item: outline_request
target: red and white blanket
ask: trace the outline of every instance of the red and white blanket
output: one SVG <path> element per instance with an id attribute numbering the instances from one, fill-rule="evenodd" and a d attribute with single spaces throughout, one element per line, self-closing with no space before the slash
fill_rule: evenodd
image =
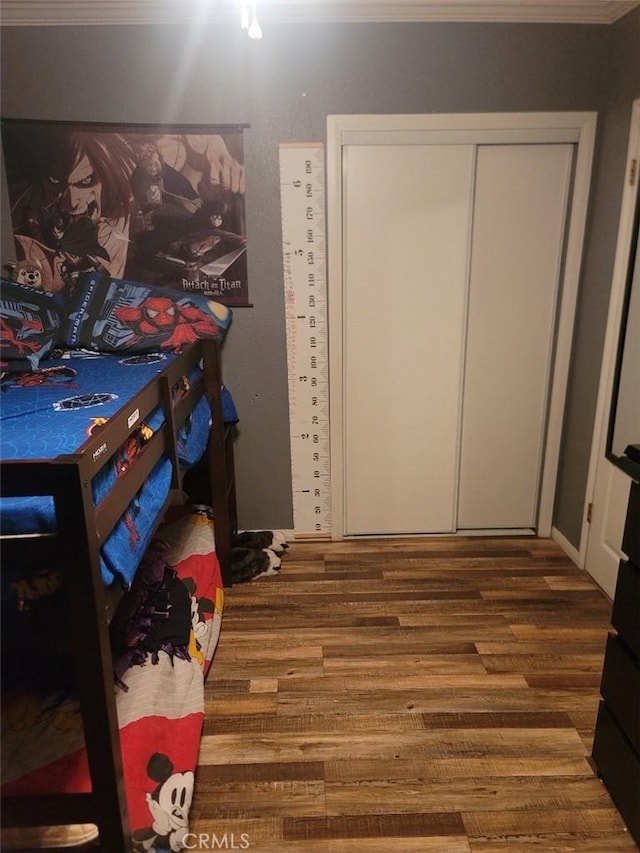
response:
<path id="1" fill-rule="evenodd" d="M 219 566 L 214 550 L 213 526 L 210 511 L 200 507 L 174 507 L 157 534 L 166 563 L 171 569 L 173 610 L 185 612 L 189 623 L 181 635 L 163 636 L 161 624 L 157 646 L 149 651 L 150 632 L 133 625 L 129 642 L 146 641 L 146 650 L 133 649 L 135 662 L 119 676 L 116 693 L 128 807 L 135 851 L 179 851 L 189 830 L 188 820 L 204 714 L 204 682 L 219 638 L 223 606 L 223 590 Z M 46 697 L 15 693 L 3 696 L 2 721 L 2 795 L 91 791 L 84 743 L 79 703 L 68 694 L 51 692 Z M 28 845 L 31 850 L 36 846 L 31 831 Z M 9 837 L 3 837 L 3 844 L 9 846 Z"/>

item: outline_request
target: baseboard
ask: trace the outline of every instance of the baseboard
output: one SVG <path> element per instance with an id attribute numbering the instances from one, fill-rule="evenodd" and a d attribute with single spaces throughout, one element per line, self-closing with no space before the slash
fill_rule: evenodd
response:
<path id="1" fill-rule="evenodd" d="M 250 532 L 254 532 L 257 530 L 270 529 L 270 530 L 274 529 L 283 534 L 288 542 L 289 542 L 295 539 L 295 532 L 293 529 L 271 528 L 241 528 L 243 529 L 238 529 L 238 533 Z"/>
<path id="2" fill-rule="evenodd" d="M 553 527 L 551 529 L 551 537 L 573 561 L 579 568 L 583 568 L 580 558 L 580 553 L 557 528 Z"/>
<path id="3" fill-rule="evenodd" d="M 551 537 L 573 561 L 577 565 L 581 568 L 579 551 L 575 548 L 557 528 L 552 527 L 551 532 Z M 330 537 L 317 534 L 303 534 L 296 537 L 294 530 L 282 530 L 288 541 L 324 541 Z M 521 536 L 534 534 L 530 529 L 523 529 L 519 531 L 508 530 L 490 531 L 491 535 L 517 535 Z M 478 530 L 466 532 L 474 535 L 478 535 Z"/>
<path id="4" fill-rule="evenodd" d="M 331 533 L 302 533 L 296 534 L 294 530 L 284 530 L 283 532 L 287 537 L 287 541 L 310 542 L 326 542 L 331 541 Z"/>
<path id="5" fill-rule="evenodd" d="M 280 529 L 280 532 L 283 533 L 286 538 L 287 542 L 291 542 L 292 541 L 296 538 L 295 535 L 295 531 L 292 529 Z"/>

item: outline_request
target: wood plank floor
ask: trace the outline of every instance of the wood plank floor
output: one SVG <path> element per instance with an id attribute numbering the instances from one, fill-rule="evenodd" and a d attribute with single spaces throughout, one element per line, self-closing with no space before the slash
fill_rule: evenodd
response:
<path id="1" fill-rule="evenodd" d="M 221 637 L 206 689 L 206 716 L 192 812 L 192 831 L 201 837 L 201 849 L 247 849 L 261 853 L 515 853 L 562 851 L 617 853 L 638 850 L 589 761 L 611 603 L 552 541 L 529 538 L 436 538 L 327 543 L 293 542 L 279 576 L 232 588 L 227 592 Z"/>

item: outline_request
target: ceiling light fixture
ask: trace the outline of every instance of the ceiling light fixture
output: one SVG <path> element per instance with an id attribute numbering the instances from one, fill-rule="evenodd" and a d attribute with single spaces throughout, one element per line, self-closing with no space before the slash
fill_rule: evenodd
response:
<path id="1" fill-rule="evenodd" d="M 257 40 L 262 39 L 263 35 L 262 30 L 256 16 L 256 6 L 254 3 L 251 7 L 251 16 L 249 13 L 249 7 L 244 3 L 241 7 L 241 29 L 246 31 L 250 39 Z"/>

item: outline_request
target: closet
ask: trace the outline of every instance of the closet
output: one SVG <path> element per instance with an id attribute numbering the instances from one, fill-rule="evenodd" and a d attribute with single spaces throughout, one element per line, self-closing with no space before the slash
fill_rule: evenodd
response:
<path id="1" fill-rule="evenodd" d="M 479 130 L 435 127 L 438 117 L 422 117 L 430 127 L 419 128 L 420 117 L 395 117 L 409 126 L 384 125 L 394 117 L 331 117 L 329 124 L 330 241 L 339 241 L 330 272 L 330 328 L 334 536 L 441 533 L 465 530 L 539 530 L 543 476 L 551 476 L 558 437 L 549 426 L 562 404 L 563 367 L 571 325 L 576 269 L 570 257 L 581 239 L 575 185 L 589 181 L 579 131 L 527 129 L 516 133 L 502 115 Z M 367 128 L 356 126 L 359 118 L 370 122 Z"/>

